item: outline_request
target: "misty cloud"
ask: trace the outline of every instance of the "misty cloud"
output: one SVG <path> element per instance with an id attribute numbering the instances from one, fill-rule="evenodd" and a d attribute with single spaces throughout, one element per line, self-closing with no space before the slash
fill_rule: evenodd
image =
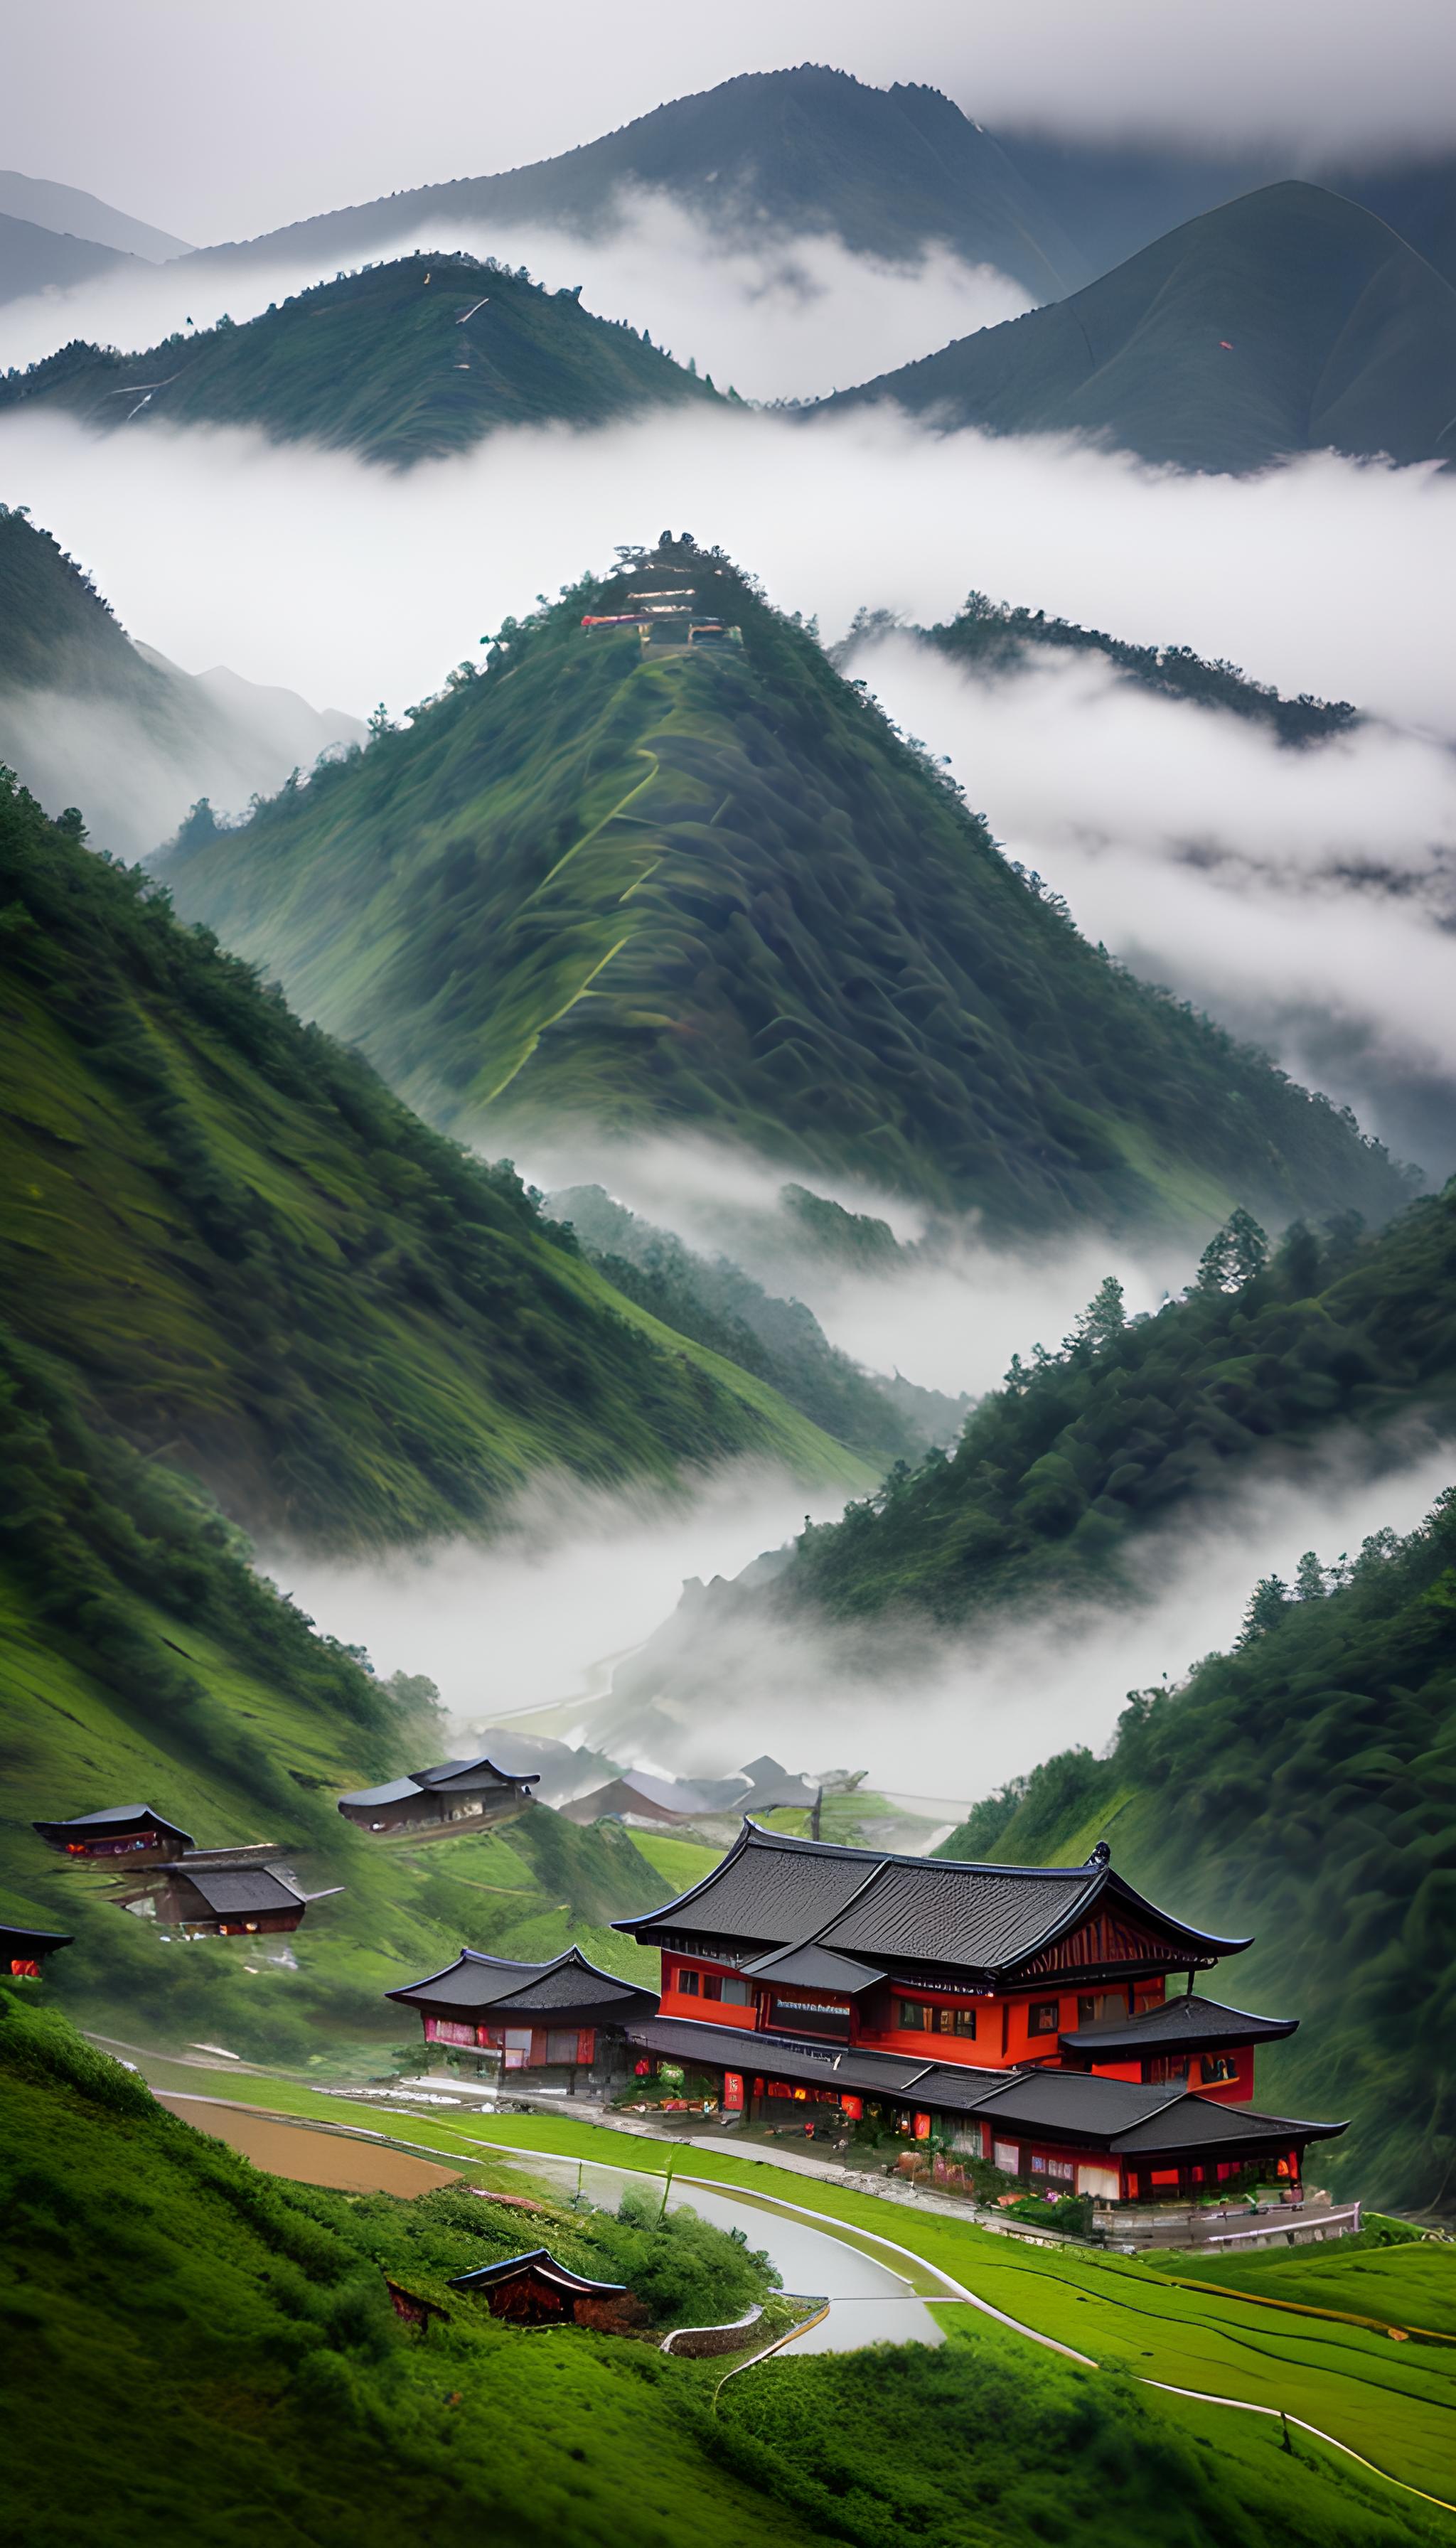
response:
<path id="1" fill-rule="evenodd" d="M 1174 135 L 1211 147 L 1270 138 L 1306 147 L 1450 140 L 1456 133 L 1450 10 L 1439 0 L 1392 0 L 1382 9 L 1331 8 L 1315 0 L 1225 0 L 1221 8 L 1169 10 L 1154 0 L 986 0 L 972 13 L 954 0 L 913 0 L 891 12 L 852 0 L 739 0 L 734 10 L 664 11 L 632 0 L 604 12 L 590 0 L 562 0 L 549 12 L 483 13 L 471 0 L 437 0 L 422 42 L 387 0 L 255 0 L 246 13 L 102 0 L 55 0 L 16 16 L 7 33 L 8 158 L 32 173 L 82 185 L 189 238 L 233 237 L 396 189 L 523 163 L 571 148 L 671 99 L 749 70 L 830 62 L 872 82 L 933 81 L 984 124 L 1036 123 L 1071 133 Z"/>
<path id="2" fill-rule="evenodd" d="M 1042 654 L 1028 671 L 991 679 L 972 676 L 905 636 L 859 648 L 854 664 L 898 720 L 945 752 L 1008 850 L 1066 893 L 1083 932 L 1276 1051 L 1294 1073 L 1322 1087 L 1395 1146 L 1444 1175 L 1456 1161 L 1456 757 L 1447 746 L 1377 722 L 1303 751 L 1283 750 L 1264 728 L 1230 714 L 1147 695 L 1095 657 Z"/>
<path id="3" fill-rule="evenodd" d="M 1287 689 L 1345 697 L 1405 724 L 1451 729 L 1447 593 L 1456 580 L 1456 480 L 1317 454 L 1252 480 L 1182 476 L 1058 439 L 927 435 L 889 410 L 805 424 L 740 411 L 667 414 L 597 432 L 502 432 L 467 455 L 396 475 L 303 446 L 277 447 L 246 431 L 132 431 L 98 439 L 63 418 L 19 410 L 0 417 L 0 486 L 85 562 L 124 619 L 189 667 L 227 661 L 242 674 L 366 712 L 381 695 L 396 708 L 438 687 L 453 661 L 476 654 L 479 635 L 668 520 L 723 545 L 760 576 L 776 604 L 818 614 L 826 639 L 842 633 L 862 602 L 925 623 L 952 615 L 972 584 L 1144 643 L 1186 643 Z"/>
<path id="4" fill-rule="evenodd" d="M 904 264 L 855 255 L 833 236 L 783 237 L 750 246 L 720 244 L 704 225 L 667 198 L 635 193 L 618 199 L 618 219 L 582 239 L 541 224 L 505 227 L 499 223 L 403 225 L 397 237 L 370 252 L 374 264 L 420 249 L 433 254 L 459 249 L 527 269 L 551 290 L 580 284 L 585 308 L 598 316 L 650 330 L 655 343 L 752 401 L 823 396 L 913 360 L 958 336 L 1016 316 L 1032 305 L 1024 289 L 989 267 L 972 267 L 942 246 Z M 315 283 L 332 278 L 315 256 L 253 264 L 124 269 L 78 286 L 0 306 L 0 364 L 23 368 L 75 337 L 137 352 L 186 326 L 211 327 L 225 312 L 240 323 Z"/>

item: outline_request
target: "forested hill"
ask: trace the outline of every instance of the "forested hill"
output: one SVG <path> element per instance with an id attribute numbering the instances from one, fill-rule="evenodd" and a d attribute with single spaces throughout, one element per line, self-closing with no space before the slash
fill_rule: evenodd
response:
<path id="1" fill-rule="evenodd" d="M 346 1545 L 483 1525 L 519 1482 L 544 1467 L 600 1480 L 676 1474 L 679 1466 L 744 1450 L 781 1457 L 807 1473 L 862 1475 L 856 1463 L 753 1378 L 661 1328 L 551 1236 L 510 1171 L 489 1171 L 414 1121 L 356 1058 L 305 1027 L 235 959 L 176 922 L 151 881 L 90 854 L 75 827 L 54 827 L 5 773 L 0 791 L 0 1150 L 7 1205 L 0 1227 L 0 1315 L 73 1373 L 84 1407 L 140 1447 L 204 1478 L 246 1526 Z"/>
<path id="2" fill-rule="evenodd" d="M 1003 1390 L 981 1401 L 949 1460 L 933 1454 L 834 1524 L 806 1531 L 780 1596 L 853 1619 L 901 1607 L 956 1622 L 989 1604 L 1054 1584 L 1061 1591 L 1112 1589 L 1127 1536 L 1172 1515 L 1182 1505 L 1232 1491 L 1255 1460 L 1303 1448 L 1344 1423 L 1375 1433 L 1395 1419 L 1424 1411 L 1441 1430 L 1456 1429 L 1456 1182 L 1371 1239 L 1347 1224 L 1321 1235 L 1297 1226 L 1266 1263 L 1263 1235 L 1241 1217 L 1209 1247 L 1196 1289 L 1157 1316 L 1124 1323 L 1119 1287 L 1106 1284 L 1061 1352 L 1015 1360 Z"/>
<path id="3" fill-rule="evenodd" d="M 1020 669 L 1041 652 L 1099 654 L 1128 681 L 1157 695 L 1224 711 L 1271 728 L 1283 744 L 1298 746 L 1320 741 L 1357 723 L 1357 710 L 1349 702 L 1320 700 L 1305 693 L 1291 698 L 1255 681 L 1229 662 L 1203 659 L 1187 646 L 1139 646 L 1044 612 L 992 601 L 974 591 L 954 620 L 914 633 L 965 670 L 993 675 Z M 855 634 L 870 641 L 895 625 L 863 613 Z"/>
<path id="4" fill-rule="evenodd" d="M 1221 1934 L 1255 1934 L 1256 1945 L 1227 1976 L 1238 2005 L 1301 2018 L 1296 2038 L 1260 2051 L 1259 2100 L 1277 2112 L 1350 2116 L 1350 2136 L 1320 2154 L 1320 2177 L 1371 2202 L 1449 2209 L 1456 2184 L 1456 2140 L 1450 2108 L 1450 2046 L 1456 2038 L 1456 1877 L 1453 1873 L 1452 1807 L 1456 1797 L 1456 1499 L 1449 1497 L 1406 1543 L 1378 1533 L 1352 1564 L 1303 1560 L 1297 1588 L 1266 1581 L 1253 1596 L 1243 1637 L 1232 1653 L 1209 1657 L 1180 1689 L 1134 1694 L 1110 1758 L 1064 1753 L 976 1808 L 942 1853 L 1032 1865 L 1076 1863 L 1105 1835 L 1121 1873 Z"/>
<path id="5" fill-rule="evenodd" d="M 976 1208 L 995 1231 L 1144 1223 L 1208 1228 L 1240 1202 L 1275 1219 L 1351 1207 L 1383 1220 L 1407 1191 L 1388 1158 L 1331 1107 L 1080 940 L 1062 906 L 1006 863 L 945 775 L 719 553 L 678 548 L 629 574 L 584 585 L 496 640 L 482 673 L 464 671 L 410 723 L 272 801 L 243 830 L 189 842 L 166 865 L 180 907 L 283 981 L 303 1011 L 362 1045 L 388 1079 L 433 1120 L 489 1143 L 577 1115 L 622 1132 L 697 1129 L 735 1136 L 803 1172 L 849 1172 L 942 1205 Z M 743 644 L 644 651 L 632 629 L 584 633 L 582 614 L 624 608 L 643 572 L 692 578 Z"/>
<path id="6" fill-rule="evenodd" d="M 974 425 L 999 433 L 1075 431 L 1099 437 L 1152 460 L 1205 471 L 1251 471 L 1290 453 L 1327 448 L 1408 462 L 1456 456 L 1456 288 L 1373 214 L 1317 186 L 1291 181 L 1265 188 L 1185 224 L 1069 299 L 983 331 L 823 404 L 832 409 L 882 398 L 951 425 Z"/>
<path id="7" fill-rule="evenodd" d="M 525 223 L 592 232 L 613 223 L 623 189 L 667 196 L 725 241 L 829 231 L 858 253 L 908 261 L 929 246 L 947 243 L 971 264 L 990 263 L 1043 300 L 1072 289 L 1093 272 L 1075 242 L 988 134 L 939 90 L 909 83 L 878 90 L 833 68 L 806 65 L 735 77 L 708 91 L 671 101 L 613 133 L 558 157 L 497 174 L 428 186 L 307 220 L 248 242 L 198 252 L 205 265 L 304 255 L 345 263 L 424 229 L 456 224 Z"/>
<path id="8" fill-rule="evenodd" d="M 628 326 L 593 318 L 569 289 L 550 293 L 524 275 L 463 254 L 409 257 L 318 285 L 242 325 L 226 319 L 210 330 L 180 332 L 140 354 L 127 355 L 76 341 L 27 371 L 0 380 L 0 407 L 41 404 L 76 414 L 93 427 L 213 424 L 255 425 L 279 440 L 309 439 L 398 465 L 466 448 L 499 426 L 564 422 L 583 426 L 662 404 L 718 403 L 712 384 L 679 365 Z"/>
<path id="9" fill-rule="evenodd" d="M 0 504 L 0 691 L 41 688 L 105 692 L 135 709 L 144 709 L 164 688 L 162 678 L 138 655 L 89 577 L 64 553 L 52 535 L 31 522 L 25 508 Z"/>

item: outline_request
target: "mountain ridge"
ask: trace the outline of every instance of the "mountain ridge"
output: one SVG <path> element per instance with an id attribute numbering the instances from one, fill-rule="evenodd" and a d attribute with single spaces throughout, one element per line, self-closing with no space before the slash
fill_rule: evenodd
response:
<path id="1" fill-rule="evenodd" d="M 1066 300 L 954 342 L 938 352 L 801 410 L 812 416 L 888 399 L 949 428 L 974 426 L 993 433 L 1074 432 L 1098 437 L 1152 461 L 1197 470 L 1248 472 L 1300 451 L 1332 447 L 1357 456 L 1383 454 L 1400 463 L 1456 457 L 1456 289 L 1371 212 L 1302 181 L 1283 181 L 1193 219 Z"/>

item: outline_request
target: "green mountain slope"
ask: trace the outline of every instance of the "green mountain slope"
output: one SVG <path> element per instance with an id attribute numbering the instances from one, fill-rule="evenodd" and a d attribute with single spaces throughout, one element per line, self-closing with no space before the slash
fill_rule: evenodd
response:
<path id="1" fill-rule="evenodd" d="M 736 1137 L 804 1171 L 851 1172 L 938 1203 L 978 1208 L 993 1231 L 1146 1219 L 1208 1226 L 1240 1199 L 1277 1217 L 1349 1205 L 1383 1218 L 1403 1191 L 1389 1163 L 1327 1106 L 1085 945 L 1057 906 L 1007 864 L 942 774 L 718 553 L 676 549 L 631 575 L 587 585 L 499 641 L 482 676 L 460 678 L 410 723 L 266 805 L 246 828 L 182 849 L 164 870 L 181 907 L 282 979 L 305 1012 L 362 1045 L 392 1084 L 440 1124 L 490 1141 L 585 1117 L 617 1132 L 697 1128 Z M 582 613 L 622 608 L 641 576 L 691 574 L 745 642 L 715 650 L 640 646 L 633 631 L 583 633 Z"/>
<path id="2" fill-rule="evenodd" d="M 799 1300 L 775 1297 L 722 1252 L 708 1258 L 617 1204 L 600 1186 L 571 1188 L 547 1198 L 552 1216 L 572 1228 L 587 1254 L 617 1290 L 636 1300 L 666 1324 L 710 1346 L 746 1370 L 754 1371 L 811 1419 L 878 1465 L 917 1454 L 930 1442 L 954 1439 L 969 1402 L 868 1372 L 830 1344 L 813 1314 Z"/>
<path id="3" fill-rule="evenodd" d="M 338 1816 L 335 1796 L 449 1750 L 426 1682 L 380 1683 L 249 1569 L 226 1525 L 175 1473 L 95 1424 L 55 1364 L 0 1329 L 0 1917 L 75 1935 L 55 1973 L 55 1988 L 78 2019 L 112 2036 L 175 2048 L 199 2040 L 284 2064 L 379 2058 L 403 2037 L 400 2017 L 380 1996 L 406 1969 L 434 1970 L 466 1942 L 491 1951 L 546 1956 L 581 1935 L 609 1966 L 623 1944 L 604 1930 L 608 1919 L 657 1900 L 661 1881 L 623 1833 L 584 1831 L 535 1805 L 502 1831 L 382 1850 Z M 117 1910 L 107 1874 L 68 1863 L 39 1841 L 31 1822 L 136 1798 L 155 1803 L 205 1846 L 263 1839 L 287 1842 L 307 1890 L 341 1884 L 345 1891 L 310 1910 L 285 1962 L 214 1940 L 177 1953 L 154 1926 Z"/>
<path id="4" fill-rule="evenodd" d="M 1456 2173 L 1450 2050 L 1456 2036 L 1456 1874 L 1453 1870 L 1452 1805 L 1456 1795 L 1456 1496 L 1403 1544 L 1378 1534 L 1351 1568 L 1301 1567 L 1303 1598 L 1260 1587 L 1244 1641 L 1230 1654 L 1210 1656 L 1179 1690 L 1134 1694 L 1110 1758 L 1068 1752 L 977 1808 L 942 1852 L 1022 1864 L 1068 1864 L 1106 1833 L 1123 1873 L 1227 1934 L 1256 1934 L 1256 1946 L 1228 1976 L 1239 2005 L 1301 2016 L 1300 2034 L 1260 2052 L 1259 2096 L 1278 2112 L 1350 2115 L 1352 2133 L 1320 2156 L 1332 2185 L 1375 2201 L 1449 2209 Z"/>
<path id="5" fill-rule="evenodd" d="M 1305 2441 L 1288 2453 L 1258 2417 L 1192 2407 L 1087 2361 L 1121 2362 L 1121 2346 L 1085 2325 L 1092 2288 L 1041 2251 L 1046 2273 L 1010 2275 L 1079 2347 L 1068 2361 L 971 2310 L 947 2310 L 947 2343 L 783 2360 L 715 2394 L 722 2366 L 662 2355 L 650 2324 L 638 2342 L 567 2326 L 549 2338 L 500 2321 L 448 2286 L 448 2276 L 519 2247 L 519 2216 L 495 2196 L 531 2182 L 480 2148 L 454 2160 L 476 2192 L 445 2186 L 416 2200 L 341 2194 L 270 2176 L 169 2115 L 144 2089 L 8 1984 L 0 2004 L 0 2171 L 17 2279 L 7 2312 L 26 2413 L 12 2417 L 6 2477 L 28 2548 L 58 2548 L 106 2507 L 107 2548 L 148 2548 L 161 2524 L 218 2548 L 265 2525 L 309 2548 L 392 2548 L 402 2533 L 447 2548 L 498 2537 L 521 2548 L 618 2548 L 626 2503 L 637 2548 L 677 2548 L 687 2509 L 700 2548 L 787 2548 L 810 2539 L 876 2548 L 912 2532 L 928 2548 L 1021 2548 L 1053 2535 L 1077 2548 L 1116 2539 L 1128 2548 L 1399 2548 L 1435 2536 L 1418 2499 Z M 767 2281 L 761 2261 L 687 2212 L 626 2202 L 617 2216 L 562 2204 L 558 2183 L 541 2181 L 538 2229 L 577 2270 L 635 2285 L 657 2322 L 727 2320 Z M 1266 2340 L 1300 2404 L 1361 2430 L 1395 2416 L 1403 2466 L 1437 2458 L 1442 2391 L 1385 2344 L 1323 2367 L 1297 2319 Z M 1432 2250 L 1410 2243 L 1380 2257 L 1386 2278 L 1371 2295 L 1346 2265 L 1316 2280 L 1321 2301 L 1441 2316 L 1444 2298 Z M 1208 2377 L 1202 2303 L 1145 2275 L 1117 2292 L 1133 2327 Z M 391 2314 L 381 2273 L 446 2310 L 423 2343 Z M 949 2268 L 975 2275 L 987 2241 L 950 2229 Z"/>
<path id="6" fill-rule="evenodd" d="M 399 465 L 463 449 L 499 426 L 567 422 L 585 426 L 663 403 L 718 402 L 715 390 L 624 325 L 592 317 L 570 290 L 554 293 L 491 261 L 457 254 L 410 257 L 318 285 L 240 326 L 228 319 L 206 332 L 179 333 L 140 354 L 128 355 L 76 341 L 25 372 L 0 380 L 0 410 L 24 405 L 61 409 L 99 429 L 150 423 L 254 425 L 280 440 L 308 439 Z"/>
<path id="7" fill-rule="evenodd" d="M 1337 1227 L 1325 1239 L 1298 1226 L 1265 1265 L 1256 1233 L 1241 1228 L 1211 1246 L 1201 1287 L 1156 1317 L 1122 1324 L 1121 1304 L 1102 1295 L 1058 1355 L 1015 1360 L 1004 1389 L 979 1403 L 950 1460 L 933 1456 L 834 1524 L 807 1531 L 781 1594 L 854 1618 L 905 1605 L 951 1621 L 1033 1588 L 1117 1590 L 1119 1555 L 1130 1532 L 1151 1526 L 1186 1503 L 1236 1490 L 1241 1470 L 1274 1451 L 1303 1449 L 1338 1424 L 1353 1423 L 1371 1432 L 1421 1410 L 1445 1431 L 1456 1419 L 1456 1183 L 1371 1239 Z"/>
<path id="8" fill-rule="evenodd" d="M 1249 471 L 1289 453 L 1327 447 L 1406 462 L 1456 455 L 1456 289 L 1373 214 L 1316 186 L 1286 181 L 1190 221 L 1066 301 L 966 338 L 822 405 L 832 409 L 884 398 L 953 425 L 976 425 L 996 433 L 1082 431 L 1153 459 L 1201 470 Z"/>
<path id="9" fill-rule="evenodd" d="M 750 1375 L 658 1326 L 550 1234 L 510 1172 L 488 1170 L 418 1125 L 358 1060 L 296 1022 L 238 961 L 176 923 L 150 880 L 92 856 L 75 833 L 50 825 L 8 777 L 0 786 L 0 1153 L 8 1208 L 0 1227 L 0 1315 L 76 1373 L 88 1406 L 144 1449 L 191 1469 L 247 1526 L 345 1545 L 482 1526 L 522 1479 L 544 1466 L 605 1481 L 753 1450 L 824 1476 L 860 1474 L 859 1465 Z"/>
<path id="10" fill-rule="evenodd" d="M 528 222 L 581 230 L 610 223 L 623 188 L 662 194 L 689 210 L 725 240 L 777 232 L 838 234 L 854 251 L 910 260 L 930 244 L 948 242 L 971 263 L 989 262 L 1043 298 L 1071 289 L 1094 270 L 990 136 L 936 89 L 913 84 L 877 89 L 830 68 L 805 63 L 791 69 L 743 75 L 702 93 L 672 101 L 618 131 L 559 157 L 500 174 L 424 187 L 296 224 L 251 241 L 198 252 L 205 266 L 303 254 L 330 263 L 351 260 L 438 222 Z"/>

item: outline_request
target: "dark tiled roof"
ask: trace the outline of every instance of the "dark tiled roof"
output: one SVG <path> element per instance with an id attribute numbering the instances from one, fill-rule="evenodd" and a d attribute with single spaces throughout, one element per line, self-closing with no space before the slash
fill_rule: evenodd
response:
<path id="1" fill-rule="evenodd" d="M 1060 2132 L 1110 2144 L 1114 2138 L 1180 2100 L 1182 2092 L 1172 2084 L 1150 2085 L 1105 2079 L 1077 2071 L 1038 2069 L 1014 2073 L 980 2101 L 978 2111 L 994 2125 L 1053 2138 Z"/>
<path id="2" fill-rule="evenodd" d="M 857 1961 L 816 1945 L 782 1949 L 743 1965 L 746 1975 L 781 1984 L 830 1989 L 851 1995 L 886 1979 L 884 1968 Z"/>
<path id="3" fill-rule="evenodd" d="M 614 1924 L 646 1942 L 678 1934 L 762 1949 L 811 1943 L 887 1962 L 938 1964 L 994 1975 L 1013 1969 L 1073 1929 L 1097 1906 L 1157 1930 L 1175 1962 L 1184 1949 L 1198 1958 L 1238 1951 L 1251 1942 L 1207 1936 L 1159 1911 L 1110 1870 L 1104 1852 L 1076 1868 L 1027 1868 L 898 1856 L 789 1838 L 746 1822 L 738 1841 L 715 1870 L 687 1893 L 654 1912 Z"/>
<path id="4" fill-rule="evenodd" d="M 1275 2019 L 1233 2009 L 1195 1993 L 1179 1995 L 1134 2019 L 1110 2020 L 1060 2034 L 1059 2043 L 1063 2048 L 1104 2060 L 1125 2052 L 1134 2056 L 1165 2047 L 1215 2049 L 1288 2037 L 1298 2029 L 1298 2019 Z"/>
<path id="5" fill-rule="evenodd" d="M 895 2094 L 907 2090 L 927 2073 L 929 2064 L 859 2048 L 820 2047 L 747 2028 L 715 2027 L 697 2021 L 654 2018 L 627 2026 L 628 2040 L 659 2055 L 711 2068 L 727 2068 L 784 2080 L 808 2082 L 870 2093 Z"/>
<path id="6" fill-rule="evenodd" d="M 405 1776 L 368 1789 L 346 1793 L 337 1798 L 339 1805 L 361 1808 L 398 1802 L 422 1795 L 424 1791 L 412 1777 Z"/>
<path id="7" fill-rule="evenodd" d="M 98 1810 L 68 1819 L 34 1822 L 32 1828 L 44 1836 L 55 1834 L 74 1834 L 80 1837 L 102 1837 L 110 1832 L 123 1833 L 138 1825 L 171 1835 L 189 1846 L 191 1836 L 147 1804 L 139 1803 Z"/>
<path id="8" fill-rule="evenodd" d="M 19 1958 L 36 1958 L 74 1942 L 70 1933 L 56 1933 L 0 1923 L 0 1956 Z"/>
<path id="9" fill-rule="evenodd" d="M 194 1866 L 182 1862 L 162 1871 L 182 1876 L 194 1888 L 212 1911 L 221 1916 L 246 1915 L 283 1909 L 298 1909 L 306 1897 L 267 1866 Z"/>
<path id="10" fill-rule="evenodd" d="M 559 2263 L 546 2247 L 538 2247 L 512 2257 L 497 2261 L 450 2278 L 450 2288 L 484 2290 L 530 2275 L 538 2276 L 543 2280 L 575 2295 L 620 2296 L 627 2286 L 590 2279 Z"/>
<path id="11" fill-rule="evenodd" d="M 454 1963 L 434 1975 L 386 1993 L 389 1999 L 426 2009 L 445 2008 L 469 2014 L 498 2008 L 521 2014 L 582 2009 L 633 2011 L 651 2005 L 655 1994 L 593 1965 L 575 1947 L 548 1962 L 525 1962 L 492 1957 L 464 1948 Z"/>
<path id="12" fill-rule="evenodd" d="M 1327 2123 L 1276 2117 L 1189 2093 L 1151 2117 L 1120 2134 L 1111 2146 L 1121 2153 L 1154 2156 L 1207 2148 L 1226 2148 L 1337 2138 L 1348 2129 L 1347 2123 Z"/>
<path id="13" fill-rule="evenodd" d="M 451 1761 L 411 1774 L 411 1782 L 422 1788 L 434 1790 L 470 1789 L 483 1784 L 499 1783 L 516 1785 L 535 1784 L 541 1774 L 500 1769 L 488 1755 Z"/>

